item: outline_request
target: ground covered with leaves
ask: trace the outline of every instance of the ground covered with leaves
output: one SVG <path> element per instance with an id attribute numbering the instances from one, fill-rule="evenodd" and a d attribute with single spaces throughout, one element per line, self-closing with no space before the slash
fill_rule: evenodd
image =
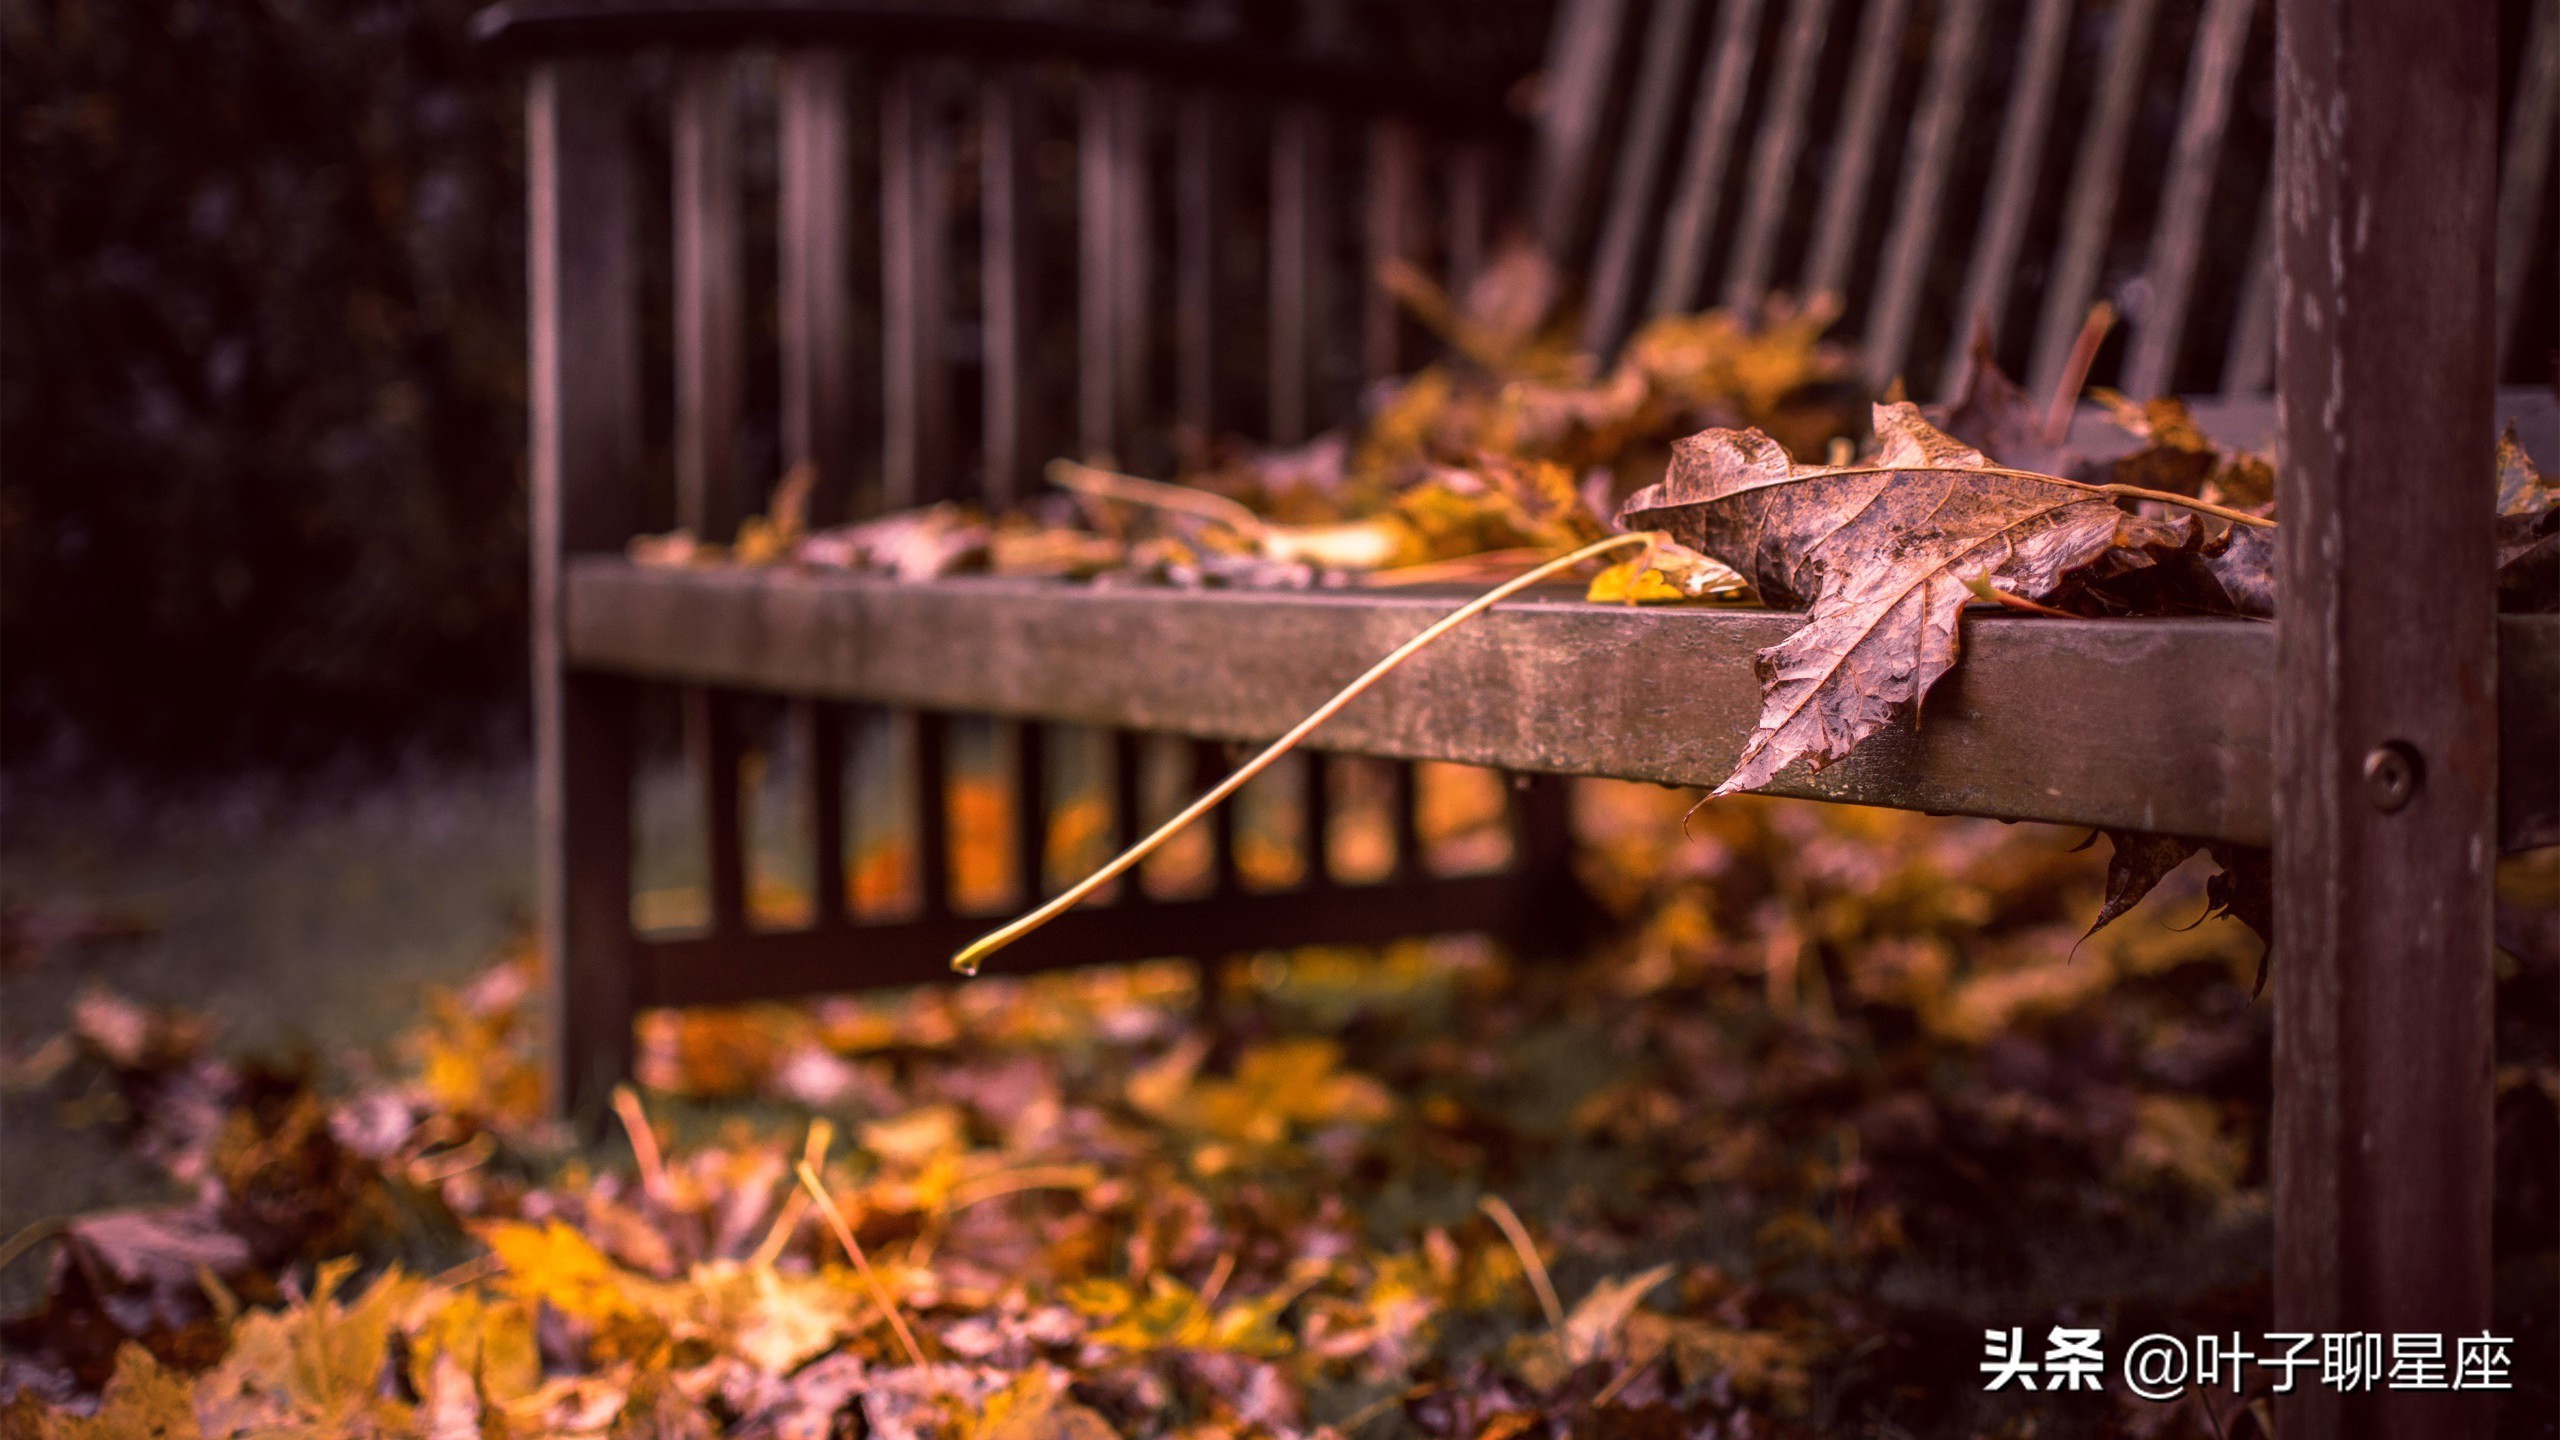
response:
<path id="1" fill-rule="evenodd" d="M 2178 929 L 2204 899 L 2175 876 L 2136 914 L 2082 942 L 2105 885 L 2100 859 L 2055 830 L 1732 797 L 1680 818 L 1694 796 L 1594 782 L 1578 793 L 1584 877 L 1607 917 L 1578 957 L 1514 957 L 1472 937 L 1230 958 L 1207 997 L 1179 962 L 788 1005 L 646 1016 L 640 1082 L 587 1148 L 539 1116 L 537 962 L 521 953 L 423 1006 L 417 1030 L 379 1068 L 327 1073 L 224 1059 L 200 1022 L 92 991 L 63 1037 L 9 1060 L 13 1084 L 118 1101 L 89 1108 L 191 1189 L 190 1204 L 84 1215 L 17 1237 L 10 1263 L 51 1266 L 43 1306 L 5 1327 L 8 1436 L 1357 1436 L 2219 1435 L 2248 1424 L 2246 1397 L 1982 1394 L 1983 1329 L 2071 1323 L 2132 1335 L 2266 1329 L 2268 1004 L 2249 1000 L 2258 943 L 2228 919 Z M 2532 943 L 2560 892 L 2548 851 L 2501 877 L 2522 956 L 2501 959 L 2500 1333 L 2519 1336 L 2509 1430 L 2529 1434 L 2551 1411 L 2555 1092 L 2553 971 Z"/>

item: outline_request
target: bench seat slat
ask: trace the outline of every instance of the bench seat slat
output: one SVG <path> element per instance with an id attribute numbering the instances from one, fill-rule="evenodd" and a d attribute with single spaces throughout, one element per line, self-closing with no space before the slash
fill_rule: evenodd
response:
<path id="1" fill-rule="evenodd" d="M 648 678 L 1248 740 L 1277 735 L 1352 675 L 1451 607 L 1452 597 L 1358 593 L 1133 591 L 974 577 L 919 584 L 777 570 L 667 570 L 601 557 L 572 563 L 566 640 L 573 665 Z M 2194 620 L 2058 622 L 1991 616 L 1969 623 L 1965 662 L 1930 696 L 1924 725 L 1899 724 L 1825 772 L 1784 777 L 1773 793 L 1938 812 L 2145 829 L 2264 844 L 2272 834 L 2268 807 L 2275 628 L 2252 622 Z M 1506 605 L 1457 632 L 1342 713 L 1321 738 L 1330 747 L 1390 756 L 1697 785 L 1726 775 L 1760 707 L 1751 656 L 1796 628 L 1798 617 L 1754 611 L 1663 611 L 1540 599 Z M 2510 730 L 2518 737 L 2559 735 L 2560 617 L 2509 617 L 2502 623 Z M 2509 841 L 2555 831 L 2549 742 L 2535 755 L 2509 744 Z"/>

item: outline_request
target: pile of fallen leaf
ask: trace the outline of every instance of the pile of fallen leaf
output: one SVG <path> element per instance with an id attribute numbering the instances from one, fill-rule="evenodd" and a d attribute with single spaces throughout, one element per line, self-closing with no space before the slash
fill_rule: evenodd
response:
<path id="1" fill-rule="evenodd" d="M 1984 1396 L 1976 1372 L 1985 1327 L 2099 1324 L 2111 1338 L 2265 1328 L 2267 1011 L 2247 995 L 2256 944 L 2175 879 L 2142 917 L 2082 941 L 2104 879 L 2059 831 L 1734 797 L 1677 822 L 1691 795 L 1596 782 L 1581 788 L 1582 873 L 1608 919 L 1583 956 L 1537 963 L 1468 938 L 1232 957 L 1208 1001 L 1182 962 L 643 1019 L 640 1088 L 618 1098 L 607 1142 L 581 1151 L 538 1112 L 539 975 L 526 953 L 429 1002 L 396 1058 L 322 1075 L 221 1058 L 200 1023 L 93 991 L 60 1040 L 9 1061 L 12 1082 L 87 1101 L 193 1197 L 180 1204 L 75 1217 L 10 1242 L 8 1263 L 49 1266 L 42 1308 L 0 1327 L 0 1435 L 23 1436 L 1191 1437 L 1948 1434 L 2219 1435 L 2242 1402 Z M 2502 873 L 2499 1245 L 2519 1377 L 2550 1373 L 2560 1071 L 2554 955 L 2560 871 L 2547 851 Z"/>

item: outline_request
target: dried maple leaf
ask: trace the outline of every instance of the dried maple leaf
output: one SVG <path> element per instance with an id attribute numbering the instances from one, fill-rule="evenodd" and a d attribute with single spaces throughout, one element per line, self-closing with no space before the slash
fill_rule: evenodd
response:
<path id="1" fill-rule="evenodd" d="M 1712 430 L 1680 442 L 1665 480 L 1632 496 L 1621 518 L 1632 529 L 1659 530 L 1736 568 L 1772 606 L 1808 608 L 1806 625 L 1757 657 L 1765 699 L 1757 727 L 1717 795 L 1757 788 L 1800 759 L 1826 766 L 1919 702 L 1958 657 L 1958 619 L 1974 580 L 2035 602 L 2056 598 L 2109 552 L 2190 546 L 2193 526 L 2131 515 L 2093 486 L 1994 466 L 1980 452 L 1936 430 L 1906 401 L 1874 410 L 1879 453 L 1870 465 L 1835 467 L 1797 465 L 1777 442 L 1759 431 Z"/>
<path id="2" fill-rule="evenodd" d="M 2511 610 L 2560 610 L 2560 483 L 2541 473 L 2518 440 L 2511 420 L 2498 446 L 2497 584 L 2501 608 Z"/>

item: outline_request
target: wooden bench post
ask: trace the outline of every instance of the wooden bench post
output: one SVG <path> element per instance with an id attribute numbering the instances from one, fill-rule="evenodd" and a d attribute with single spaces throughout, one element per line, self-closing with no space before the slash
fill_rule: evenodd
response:
<path id="1" fill-rule="evenodd" d="M 2489 1317 L 2492 1166 L 2491 868 L 2496 851 L 2496 648 L 2492 569 L 2492 202 L 2495 192 L 2496 6 L 2489 0 L 2278 0 L 2276 215 L 2282 611 L 2275 739 L 2275 1101 L 2276 1329 L 2288 1332 L 2380 1332 L 2445 1335 L 2449 1373 L 2459 1337 L 2481 1335 Z M 2279 1432 L 2289 1440 L 2342 1436 L 2483 1437 L 2494 1410 L 2485 1395 L 2391 1389 L 2344 1395 L 2306 1377 L 2279 1400 Z"/>
<path id="2" fill-rule="evenodd" d="M 638 426 L 631 166 L 618 72 L 610 60 L 553 61 L 534 69 L 528 86 L 529 296 L 533 565 L 531 602 L 537 785 L 537 857 L 542 952 L 549 971 L 555 1044 L 548 1099 L 553 1113 L 591 1119 L 601 1114 L 605 1090 L 630 1069 L 633 1013 L 630 911 L 632 681 L 567 669 L 564 644 L 564 562 L 574 554 L 618 551 L 635 529 L 633 458 Z"/>

